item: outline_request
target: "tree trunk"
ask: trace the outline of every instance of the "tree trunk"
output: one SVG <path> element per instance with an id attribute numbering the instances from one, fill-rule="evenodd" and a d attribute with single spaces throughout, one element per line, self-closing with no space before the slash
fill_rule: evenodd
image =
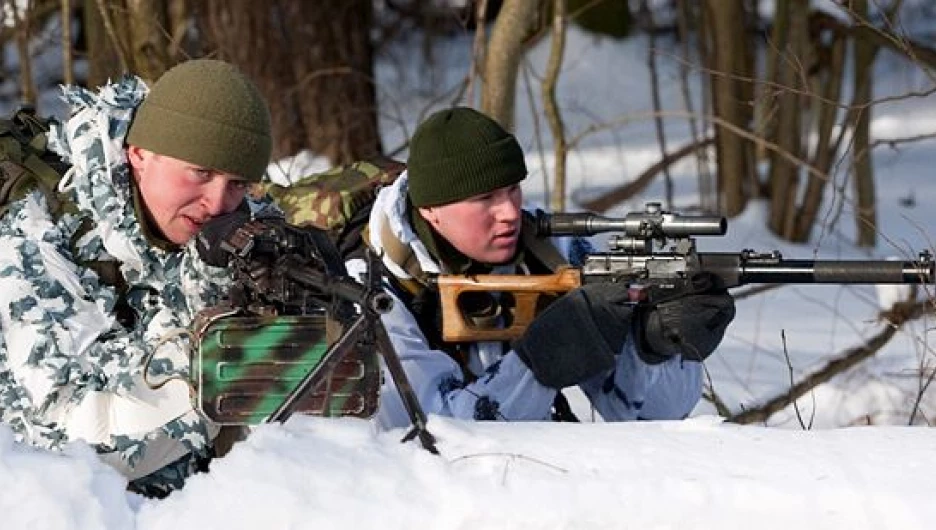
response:
<path id="1" fill-rule="evenodd" d="M 481 103 L 482 110 L 508 130 L 512 130 L 513 125 L 517 75 L 524 50 L 524 42 L 534 31 L 538 24 L 537 16 L 542 0 L 505 0 L 492 30 L 485 62 L 483 87 Z"/>
<path id="2" fill-rule="evenodd" d="M 113 22 L 116 13 L 122 13 L 122 0 L 85 0 L 83 9 L 84 19 L 83 23 L 89 67 L 88 78 L 88 86 L 95 87 L 102 85 L 110 79 L 114 79 L 129 71 L 130 67 L 126 53 L 126 46 L 119 35 Z"/>
<path id="3" fill-rule="evenodd" d="M 747 63 L 744 52 L 747 42 L 745 38 L 744 13 L 741 0 L 706 0 L 705 11 L 709 24 L 709 35 L 712 40 L 708 46 L 710 62 L 708 66 L 712 72 L 710 79 L 714 114 L 723 120 L 742 129 L 749 129 L 749 100 L 743 96 L 751 90 L 744 86 L 749 83 L 750 75 L 746 70 Z M 717 172 L 720 202 L 719 208 L 725 215 L 732 216 L 739 214 L 745 208 L 747 197 L 745 183 L 752 173 L 751 146 L 744 139 L 723 126 L 715 124 Z"/>
<path id="4" fill-rule="evenodd" d="M 701 102 L 697 121 L 689 78 L 691 70 L 690 65 L 696 62 L 703 64 L 710 64 L 711 40 L 708 36 L 708 29 L 702 22 L 702 10 L 695 0 L 678 0 L 679 17 L 678 22 L 683 59 L 680 63 L 680 85 L 686 110 L 689 115 L 688 121 L 693 143 L 699 143 L 710 125 L 711 84 L 702 83 L 700 87 Z M 715 213 L 719 208 L 719 202 L 716 175 L 712 175 L 709 148 L 698 149 L 695 153 L 701 209 L 706 212 Z M 697 27 L 698 37 L 697 41 L 698 59 L 692 58 L 690 42 L 692 40 L 691 31 Z"/>
<path id="5" fill-rule="evenodd" d="M 808 0 L 794 0 L 778 5 L 778 18 L 788 18 L 789 23 L 784 25 L 787 31 L 785 35 L 778 35 L 774 45 L 779 50 L 779 58 L 776 63 L 776 99 L 775 126 L 772 130 L 775 136 L 767 139 L 775 144 L 782 154 L 774 151 L 769 154 L 770 163 L 769 182 L 771 193 L 771 209 L 769 226 L 772 231 L 781 237 L 789 239 L 793 236 L 799 187 L 800 168 L 785 155 L 789 155 L 796 159 L 801 159 L 803 136 L 802 118 L 805 100 L 804 92 L 807 88 L 802 81 L 807 75 L 803 65 L 807 47 L 806 25 L 808 16 Z M 781 17 L 780 9 L 788 10 Z"/>
<path id="6" fill-rule="evenodd" d="M 62 28 L 62 39 L 63 83 L 67 85 L 74 84 L 75 81 L 74 76 L 72 29 L 73 13 L 71 0 L 62 0 L 61 10 Z"/>
<path id="7" fill-rule="evenodd" d="M 853 150 L 853 167 L 855 191 L 857 245 L 872 247 L 876 245 L 876 222 L 875 189 L 870 143 L 870 131 L 873 65 L 877 47 L 869 41 L 857 38 L 854 43 L 854 57 L 855 61 L 853 109 L 859 109 L 854 123 Z M 855 16 L 866 21 L 868 12 L 868 0 L 854 0 L 852 5 Z"/>
<path id="8" fill-rule="evenodd" d="M 840 32 L 834 31 L 832 37 L 833 41 L 829 50 L 827 70 L 824 77 L 820 79 L 820 92 L 813 103 L 817 109 L 817 141 L 811 163 L 825 178 L 813 174 L 809 174 L 807 187 L 802 203 L 796 216 L 796 228 L 793 235 L 793 241 L 802 242 L 808 241 L 817 218 L 829 177 L 836 151 L 836 143 L 832 142 L 843 80 L 845 58 L 846 38 Z"/>
<path id="9" fill-rule="evenodd" d="M 128 37 L 130 67 L 132 71 L 146 81 L 151 83 L 158 79 L 172 64 L 168 52 L 169 39 L 168 38 L 166 0 L 126 0 L 127 15 L 125 19 L 127 27 L 124 29 Z"/>
<path id="10" fill-rule="evenodd" d="M 187 20 L 190 16 L 184 0 L 83 0 L 83 28 L 89 64 L 88 85 L 98 86 L 125 73 L 132 73 L 152 84 L 169 68 L 184 58 L 184 51 L 180 46 L 188 30 Z"/>
<path id="11" fill-rule="evenodd" d="M 27 7 L 22 10 L 18 9 L 17 3 L 12 0 L 8 0 L 4 7 L 8 11 L 12 13 L 16 47 L 20 63 L 19 76 L 19 97 L 22 103 L 35 106 L 37 99 L 37 93 L 32 71 L 32 60 L 29 49 L 29 45 L 32 35 L 31 9 Z"/>
<path id="12" fill-rule="evenodd" d="M 308 149 L 336 164 L 374 157 L 382 152 L 377 122 L 372 43 L 369 38 L 374 8 L 369 0 L 324 0 L 316 2 L 297 0 L 275 0 L 271 2 L 207 0 L 201 4 L 199 19 L 220 57 L 234 62 L 255 80 L 269 103 L 273 117 L 274 157 L 291 155 L 302 149 Z"/>
<path id="13" fill-rule="evenodd" d="M 564 212 L 566 199 L 566 164 L 567 148 L 562 117 L 556 95 L 556 91 L 564 54 L 567 16 L 565 0 L 553 0 L 552 44 L 546 72 L 542 86 L 544 101 L 544 109 L 553 137 L 555 160 L 554 186 L 549 203 L 551 210 L 555 212 Z"/>

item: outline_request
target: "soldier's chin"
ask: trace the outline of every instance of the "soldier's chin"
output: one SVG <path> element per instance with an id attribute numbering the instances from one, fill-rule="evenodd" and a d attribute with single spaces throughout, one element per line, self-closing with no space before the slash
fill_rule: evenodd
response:
<path id="1" fill-rule="evenodd" d="M 487 263 L 494 265 L 499 265 L 511 262 L 515 257 L 517 249 L 516 244 L 499 248 L 488 253 L 488 258 Z"/>

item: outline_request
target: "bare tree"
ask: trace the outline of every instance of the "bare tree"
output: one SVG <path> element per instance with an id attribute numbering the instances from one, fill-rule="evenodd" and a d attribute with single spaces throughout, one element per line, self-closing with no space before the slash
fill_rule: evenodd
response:
<path id="1" fill-rule="evenodd" d="M 155 81 L 169 68 L 185 58 L 181 45 L 188 31 L 189 11 L 185 0 L 85 0 L 83 7 L 84 18 L 83 22 L 89 67 L 88 84 L 94 86 L 99 85 L 123 73 L 134 73 L 149 82 Z"/>
<path id="2" fill-rule="evenodd" d="M 811 107 L 816 114 L 816 141 L 811 160 L 819 174 L 809 174 L 803 199 L 796 215 L 795 226 L 791 240 L 804 242 L 808 241 L 816 221 L 836 155 L 838 143 L 833 138 L 840 102 L 845 61 L 846 39 L 842 32 L 834 28 L 828 29 L 814 22 L 810 24 L 812 37 L 810 39 L 814 46 L 820 46 L 817 56 L 815 67 L 818 71 L 814 76 L 816 80 L 816 92 L 809 95 Z M 828 45 L 819 44 L 830 40 Z"/>
<path id="3" fill-rule="evenodd" d="M 750 99 L 752 77 L 748 58 L 744 10 L 740 0 L 705 0 L 704 19 L 709 27 L 706 34 L 712 42 L 706 47 L 710 54 L 708 69 L 712 72 L 710 76 L 713 113 L 727 123 L 742 129 L 749 129 L 751 120 Z M 753 175 L 753 154 L 752 145 L 724 126 L 716 124 L 715 135 L 718 184 L 720 199 L 720 211 L 729 216 L 735 216 L 744 209 L 749 194 L 748 185 Z"/>
<path id="4" fill-rule="evenodd" d="M 20 58 L 20 71 L 19 78 L 20 98 L 22 102 L 31 105 L 36 105 L 37 96 L 35 82 L 32 72 L 32 62 L 29 50 L 29 43 L 32 36 L 32 3 L 28 1 L 24 9 L 20 9 L 15 0 L 7 0 L 3 8 L 12 15 L 15 32 L 15 40 L 17 52 Z"/>
<path id="5" fill-rule="evenodd" d="M 870 145 L 870 120 L 872 93 L 872 65 L 878 48 L 872 43 L 865 40 L 857 40 L 854 44 L 854 60 L 855 58 L 853 109 L 857 109 L 854 115 L 854 128 L 852 153 L 853 177 L 855 190 L 857 245 L 873 247 L 876 242 L 876 221 L 875 188 Z M 854 19 L 860 23 L 867 20 L 868 8 L 868 0 L 856 0 L 852 2 Z"/>
<path id="6" fill-rule="evenodd" d="M 65 84 L 74 84 L 74 68 L 72 38 L 72 22 L 73 16 L 71 0 L 62 0 L 61 12 L 62 26 L 62 47 L 63 69 L 63 80 Z"/>
<path id="7" fill-rule="evenodd" d="M 552 45 L 546 73 L 543 82 L 544 108 L 553 137 L 555 161 L 555 174 L 553 190 L 550 200 L 550 208 L 554 211 L 565 211 L 566 185 L 566 163 L 567 149 L 563 122 L 556 96 L 556 87 L 561 69 L 565 43 L 566 22 L 567 17 L 565 0 L 553 0 Z"/>
<path id="8" fill-rule="evenodd" d="M 484 73 L 485 84 L 482 93 L 481 108 L 508 130 L 512 129 L 513 125 L 517 76 L 521 59 L 525 50 L 525 43 L 536 31 L 540 25 L 538 14 L 543 0 L 505 0 L 492 30 L 485 62 Z"/>
<path id="9" fill-rule="evenodd" d="M 807 36 L 808 0 L 792 0 L 777 5 L 774 28 L 770 50 L 774 79 L 768 79 L 768 85 L 773 93 L 771 108 L 767 113 L 773 118 L 767 132 L 767 139 L 776 144 L 783 153 L 771 152 L 767 155 L 770 162 L 768 178 L 771 198 L 771 208 L 769 224 L 770 229 L 782 237 L 792 238 L 797 210 L 791 206 L 796 204 L 799 192 L 799 180 L 800 168 L 785 155 L 791 155 L 796 159 L 802 159 L 804 131 L 802 110 L 805 106 L 806 72 L 804 61 L 808 47 Z"/>
<path id="10" fill-rule="evenodd" d="M 377 125 L 376 94 L 373 70 L 373 53 L 370 35 L 373 13 L 371 0 L 326 0 L 315 2 L 296 0 L 275 0 L 271 2 L 207 0 L 200 6 L 199 21 L 210 40 L 206 45 L 212 53 L 236 63 L 256 80 L 271 106 L 275 142 L 274 157 L 282 157 L 306 148 L 336 164 L 378 156 L 382 150 Z"/>

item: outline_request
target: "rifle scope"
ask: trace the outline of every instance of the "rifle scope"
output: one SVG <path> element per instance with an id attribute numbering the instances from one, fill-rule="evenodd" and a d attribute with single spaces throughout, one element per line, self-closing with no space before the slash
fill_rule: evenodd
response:
<path id="1" fill-rule="evenodd" d="M 613 218 L 587 213 L 564 213 L 548 214 L 538 211 L 535 219 L 537 236 L 589 236 L 606 232 L 620 232 L 632 237 L 646 239 L 672 237 L 683 237 L 713 235 L 717 236 L 724 235 L 727 229 L 727 221 L 724 217 L 708 215 L 689 216 L 663 211 L 658 203 L 647 203 L 645 211 L 628 213 L 624 218 Z"/>

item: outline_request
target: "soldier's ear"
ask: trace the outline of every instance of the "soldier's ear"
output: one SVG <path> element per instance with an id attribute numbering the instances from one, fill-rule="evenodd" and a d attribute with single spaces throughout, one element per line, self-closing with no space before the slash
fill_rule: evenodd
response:
<path id="1" fill-rule="evenodd" d="M 438 227 L 440 216 L 437 208 L 433 207 L 419 207 L 418 211 L 421 217 L 432 227 L 437 229 Z"/>
<path id="2" fill-rule="evenodd" d="M 143 172 L 146 158 L 149 152 L 143 148 L 133 145 L 127 145 L 127 149 L 126 149 L 128 161 L 132 169 L 133 177 L 138 181 L 140 176 Z"/>

